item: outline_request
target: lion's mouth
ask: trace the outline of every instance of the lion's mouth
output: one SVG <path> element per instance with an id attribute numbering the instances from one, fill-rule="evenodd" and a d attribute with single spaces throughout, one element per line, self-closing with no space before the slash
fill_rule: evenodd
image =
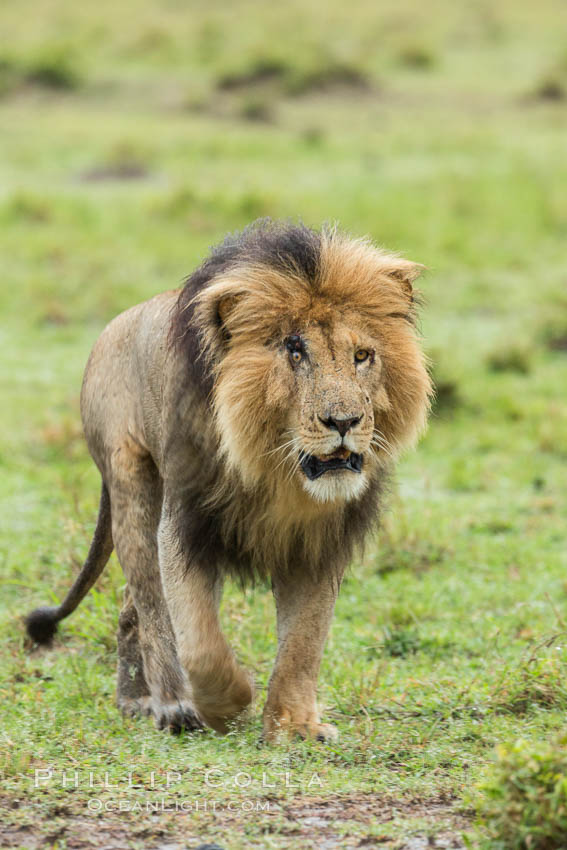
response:
<path id="1" fill-rule="evenodd" d="M 328 472 L 338 470 L 349 470 L 357 473 L 361 473 L 363 462 L 363 455 L 352 452 L 345 448 L 341 448 L 331 454 L 318 457 L 314 455 L 304 455 L 301 459 L 300 464 L 304 473 L 310 480 L 314 480 Z"/>

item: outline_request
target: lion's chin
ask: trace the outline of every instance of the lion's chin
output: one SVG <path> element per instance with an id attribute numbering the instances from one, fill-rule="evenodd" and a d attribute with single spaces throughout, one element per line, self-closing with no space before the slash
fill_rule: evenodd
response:
<path id="1" fill-rule="evenodd" d="M 303 487 L 313 500 L 322 503 L 335 503 L 352 501 L 360 497 L 368 487 L 368 477 L 362 472 L 358 474 L 348 471 L 339 470 L 325 474 L 312 480 L 306 476 L 302 475 L 302 483 Z"/>

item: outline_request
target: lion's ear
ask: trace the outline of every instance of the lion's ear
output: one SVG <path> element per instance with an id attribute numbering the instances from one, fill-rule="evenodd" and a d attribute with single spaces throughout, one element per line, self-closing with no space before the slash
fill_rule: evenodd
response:
<path id="1" fill-rule="evenodd" d="M 234 294 L 229 294 L 222 297 L 217 304 L 217 311 L 218 323 L 221 327 L 226 328 L 226 324 L 230 314 L 238 302 L 238 295 Z"/>
<path id="2" fill-rule="evenodd" d="M 406 260 L 396 258 L 395 262 L 386 271 L 388 276 L 400 282 L 403 290 L 409 299 L 413 301 L 413 281 L 417 279 L 426 268 L 424 265 Z"/>

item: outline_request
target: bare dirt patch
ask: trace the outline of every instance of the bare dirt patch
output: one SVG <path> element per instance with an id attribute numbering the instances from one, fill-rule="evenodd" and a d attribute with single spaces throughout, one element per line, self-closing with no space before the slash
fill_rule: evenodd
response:
<path id="1" fill-rule="evenodd" d="M 183 850 L 215 843 L 222 848 L 226 842 L 233 846 L 231 839 L 244 832 L 249 838 L 248 847 L 263 847 L 263 836 L 270 834 L 271 847 L 316 847 L 320 850 L 332 850 L 348 847 L 394 847 L 398 850 L 425 850 L 429 848 L 445 848 L 449 850 L 464 850 L 462 831 L 468 827 L 468 817 L 457 810 L 454 800 L 442 797 L 426 799 L 396 799 L 376 794 L 358 793 L 325 797 L 300 796 L 286 799 L 266 798 L 253 802 L 262 805 L 260 811 L 229 807 L 219 803 L 200 810 L 136 814 L 132 812 L 88 813 L 86 807 L 81 810 L 75 805 L 53 807 L 49 812 L 22 801 L 0 801 L 0 846 L 6 848 L 45 848 L 62 842 L 70 850 L 121 850 L 126 847 L 148 850 Z"/>

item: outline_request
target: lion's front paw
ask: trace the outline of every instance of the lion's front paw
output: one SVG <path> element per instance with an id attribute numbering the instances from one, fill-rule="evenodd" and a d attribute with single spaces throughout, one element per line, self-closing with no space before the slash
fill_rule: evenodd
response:
<path id="1" fill-rule="evenodd" d="M 297 736 L 303 739 L 312 739 L 322 743 L 330 743 L 338 741 L 339 733 L 335 726 L 328 724 L 291 724 L 284 727 L 274 724 L 268 729 L 264 728 L 262 738 L 265 742 L 274 744 L 287 742 L 291 738 Z"/>
<path id="2" fill-rule="evenodd" d="M 199 713 L 209 727 L 222 734 L 226 734 L 233 724 L 246 721 L 249 714 L 248 710 L 254 696 L 254 684 L 252 678 L 244 671 L 237 668 L 230 685 L 219 691 L 217 682 L 207 681 L 205 676 L 193 675 L 192 680 L 194 699 Z"/>
<path id="3" fill-rule="evenodd" d="M 314 724 L 309 730 L 309 735 L 319 741 L 325 743 L 329 743 L 336 742 L 339 737 L 339 733 L 336 727 L 331 724 Z"/>
<path id="4" fill-rule="evenodd" d="M 156 727 L 161 730 L 166 730 L 173 734 L 179 734 L 184 731 L 195 731 L 204 729 L 204 723 L 195 709 L 189 702 L 182 701 L 175 703 L 160 703 L 152 709 L 154 716 Z"/>
<path id="5" fill-rule="evenodd" d="M 294 736 L 298 736 L 304 739 L 312 739 L 322 742 L 333 742 L 337 740 L 339 735 L 338 730 L 332 724 L 321 724 L 314 718 L 294 717 L 291 712 L 284 710 L 279 713 L 265 712 L 264 717 L 264 725 L 262 739 L 268 743 L 277 743 L 287 741 Z"/>

